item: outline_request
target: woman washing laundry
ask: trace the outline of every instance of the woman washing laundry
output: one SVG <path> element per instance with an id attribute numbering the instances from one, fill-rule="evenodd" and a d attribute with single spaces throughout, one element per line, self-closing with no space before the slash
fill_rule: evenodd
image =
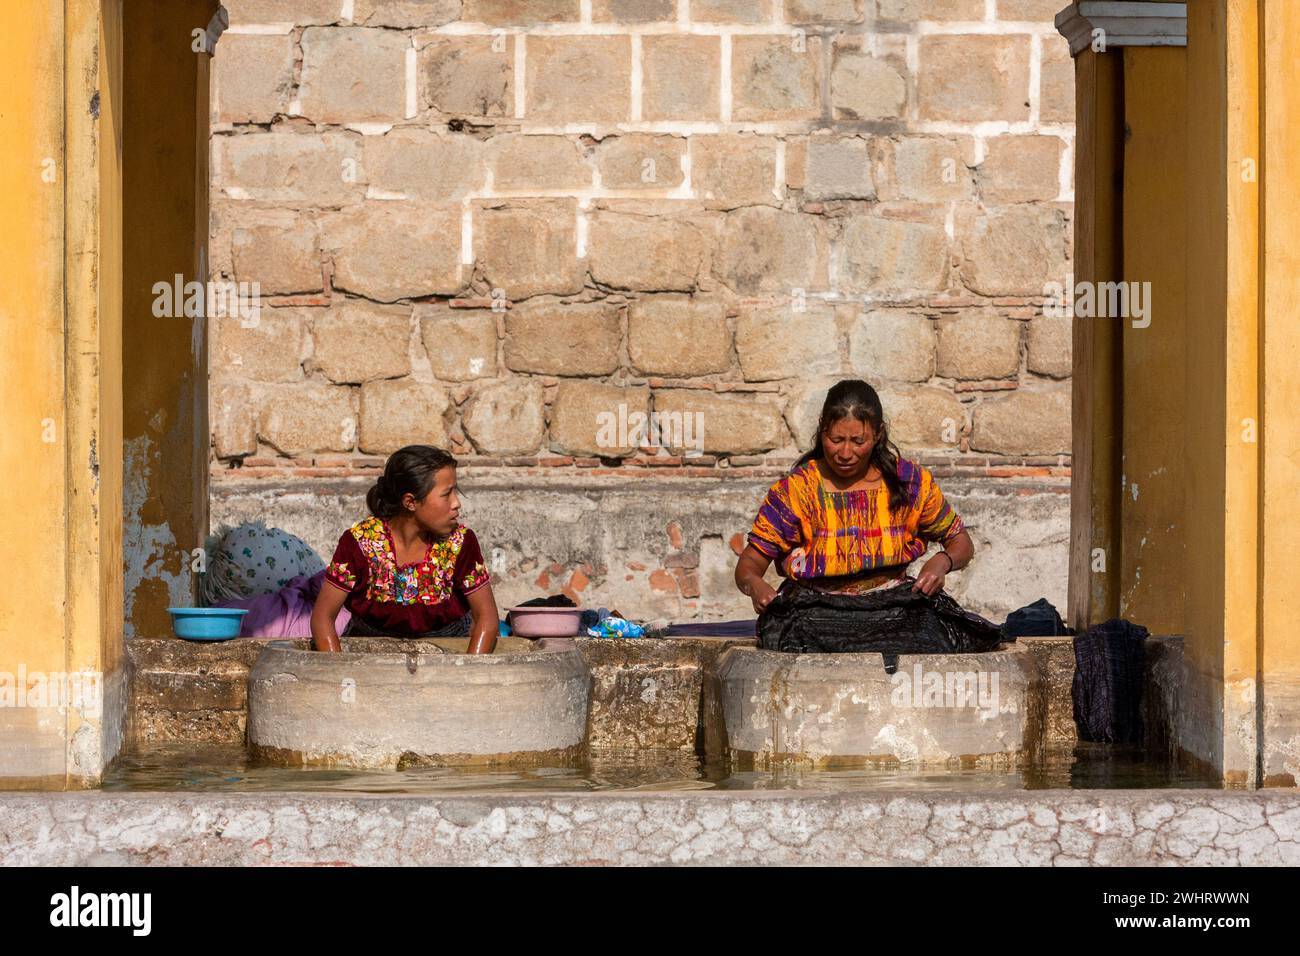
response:
<path id="1" fill-rule="evenodd" d="M 872 601 L 890 604 L 897 619 L 909 613 L 908 626 L 939 633 L 917 613 L 966 614 L 941 592 L 948 572 L 967 566 L 975 552 L 968 532 L 927 469 L 901 456 L 889 439 L 881 402 L 875 390 L 863 380 L 844 380 L 829 389 L 820 417 L 813 445 L 788 474 L 773 485 L 761 505 L 735 572 L 736 583 L 760 614 L 760 644 L 768 648 L 773 640 L 764 636 L 764 623 L 780 593 L 785 604 L 793 607 L 795 594 L 875 595 Z M 907 577 L 908 566 L 926 552 L 929 542 L 937 542 L 941 548 L 925 562 L 914 580 Z M 871 603 L 810 598 L 848 613 L 856 606 L 869 610 Z M 779 593 L 763 579 L 772 561 L 786 580 Z M 770 649 L 831 650 L 868 649 L 842 645 L 823 647 L 774 647 Z M 896 592 L 885 598 L 878 592 L 908 584 L 907 594 Z"/>
<path id="2" fill-rule="evenodd" d="M 413 445 L 398 450 L 387 460 L 383 474 L 366 495 L 371 516 L 357 523 L 341 536 L 311 616 L 312 643 L 320 651 L 338 651 L 340 645 L 334 622 L 339 609 L 346 606 L 352 616 L 346 634 L 404 637 L 470 636 L 468 653 L 492 653 L 498 635 L 498 612 L 478 541 L 472 530 L 459 523 L 461 505 L 456 480 L 457 462 L 448 452 L 431 446 Z"/>

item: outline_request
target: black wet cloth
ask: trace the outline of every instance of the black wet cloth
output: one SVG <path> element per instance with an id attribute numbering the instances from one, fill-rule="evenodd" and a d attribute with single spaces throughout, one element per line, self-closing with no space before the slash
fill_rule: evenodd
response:
<path id="1" fill-rule="evenodd" d="M 1076 635 L 1073 642 L 1076 666 L 1072 687 L 1074 717 L 1080 741 L 1119 743 L 1141 743 L 1143 729 L 1141 712 L 1144 677 L 1146 628 L 1121 619 L 1112 619 Z"/>
<path id="2" fill-rule="evenodd" d="M 784 581 L 776 597 L 758 619 L 758 646 L 763 649 L 795 653 L 880 653 L 885 656 L 886 671 L 893 674 L 900 654 L 966 653 L 992 651 L 1006 640 L 995 625 L 981 617 L 966 611 L 942 590 L 930 597 L 912 589 L 913 577 L 903 577 L 900 584 L 858 594 L 823 592 L 791 580 Z"/>
<path id="3" fill-rule="evenodd" d="M 473 621 L 472 614 L 467 613 L 460 618 L 453 620 L 434 630 L 422 633 L 395 635 L 372 627 L 359 617 L 354 616 L 351 620 L 344 636 L 365 636 L 398 637 L 405 639 L 418 639 L 436 637 L 465 637 L 471 634 Z"/>
<path id="4" fill-rule="evenodd" d="M 556 594 L 548 596 L 549 597 L 529 599 L 516 607 L 556 607 L 571 608 L 576 607 L 575 602 L 564 594 Z"/>
<path id="5" fill-rule="evenodd" d="M 1045 598 L 1041 598 L 1036 601 L 1011 613 L 1002 627 L 1002 633 L 1009 637 L 1036 636 L 1060 636 L 1072 634 L 1072 630 L 1065 625 L 1056 608 Z"/>

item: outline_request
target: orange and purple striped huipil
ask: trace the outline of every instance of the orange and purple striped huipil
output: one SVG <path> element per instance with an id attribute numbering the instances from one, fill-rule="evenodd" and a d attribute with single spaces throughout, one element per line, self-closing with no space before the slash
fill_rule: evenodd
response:
<path id="1" fill-rule="evenodd" d="M 840 492 L 825 489 L 816 459 L 807 463 L 773 485 L 766 496 L 749 534 L 749 543 L 769 557 L 779 561 L 796 548 L 804 548 L 806 556 L 803 569 L 791 569 L 791 577 L 802 579 L 851 575 L 891 566 L 906 565 L 925 553 L 929 541 L 946 542 L 965 529 L 961 518 L 948 504 L 929 470 L 911 461 L 900 458 L 897 471 L 905 487 L 907 506 L 890 513 L 888 488 L 882 483 L 877 489 Z"/>

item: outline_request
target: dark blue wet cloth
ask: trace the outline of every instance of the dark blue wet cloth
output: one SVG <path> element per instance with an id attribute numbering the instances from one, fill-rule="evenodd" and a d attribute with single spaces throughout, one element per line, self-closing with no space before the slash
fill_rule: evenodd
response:
<path id="1" fill-rule="evenodd" d="M 1031 636 L 1059 636 L 1073 634 L 1072 630 L 1065 625 L 1056 608 L 1045 598 L 1041 598 L 1036 601 L 1011 613 L 1007 618 L 1001 629 L 1003 635 L 1008 637 Z"/>
<path id="2" fill-rule="evenodd" d="M 1145 663 L 1145 641 L 1149 633 L 1146 628 L 1121 619 L 1112 619 L 1076 635 L 1073 642 L 1076 667 L 1072 685 L 1073 713 L 1080 741 L 1122 743 L 1140 743 L 1143 735 L 1142 703 Z"/>
<path id="3" fill-rule="evenodd" d="M 752 638 L 756 636 L 757 619 L 742 619 L 733 621 L 684 623 L 669 625 L 665 633 L 666 637 L 723 637 Z"/>

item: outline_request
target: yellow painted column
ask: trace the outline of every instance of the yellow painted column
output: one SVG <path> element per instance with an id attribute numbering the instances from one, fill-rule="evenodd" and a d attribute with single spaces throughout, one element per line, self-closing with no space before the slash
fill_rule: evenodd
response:
<path id="1" fill-rule="evenodd" d="M 1158 634 L 1183 633 L 1185 431 L 1189 416 L 1185 401 L 1186 220 L 1187 194 L 1184 158 L 1187 152 L 1186 49 L 1181 47 L 1130 47 L 1123 50 L 1126 128 L 1123 179 L 1123 276 L 1131 315 L 1091 321 L 1117 323 L 1122 337 L 1122 458 L 1118 505 L 1121 513 L 1118 613 Z"/>
<path id="2" fill-rule="evenodd" d="M 1118 221 L 1125 279 L 1152 282 L 1151 325 L 1143 330 L 1126 321 L 1116 343 L 1097 321 L 1076 334 L 1076 474 L 1071 617 L 1076 626 L 1117 611 L 1157 632 L 1184 634 L 1183 677 L 1172 735 L 1180 752 L 1235 786 L 1295 786 L 1300 774 L 1300 594 L 1293 580 L 1294 544 L 1300 529 L 1300 282 L 1300 189 L 1300 5 L 1289 0 L 1201 0 L 1187 4 L 1186 50 L 1127 47 L 1118 96 L 1095 61 L 1079 60 L 1078 253 L 1082 277 L 1103 279 L 1098 224 Z M 1083 548 L 1108 540 L 1122 555 L 1118 574 L 1103 584 L 1080 573 Z M 1122 161 L 1103 147 L 1107 109 L 1127 118 Z M 1115 496 L 1105 461 L 1117 451 L 1122 457 L 1121 494 Z M 1106 186 L 1105 171 L 1123 171 L 1123 196 Z M 1082 398 L 1094 404 L 1079 418 Z"/>
<path id="3" fill-rule="evenodd" d="M 0 54 L 11 72 L 0 86 L 0 137 L 9 145 L 0 154 L 0 210 L 7 232 L 0 256 L 0 397 L 8 416 L 0 436 L 0 554 L 11 599 L 0 612 L 0 786 L 71 787 L 93 785 L 122 742 L 126 693 L 120 650 L 121 562 L 121 487 L 116 462 L 121 432 L 120 342 L 120 149 L 103 127 L 117 115 L 121 91 L 120 0 L 70 0 L 61 4 L 0 5 Z"/>
<path id="4" fill-rule="evenodd" d="M 66 171 L 63 146 L 63 5 L 45 4 L 32 10 L 0 5 L 0 54 L 10 73 L 0 85 L 0 139 L 9 145 L 0 152 L 0 216 L 7 238 L 0 245 L 0 406 L 6 410 L 6 426 L 0 429 L 0 561 L 7 570 L 6 588 L 15 599 L 0 603 L 0 745 L 0 769 L 10 780 L 38 785 L 61 784 L 66 764 L 65 733 L 56 713 L 26 705 L 26 672 L 62 672 L 66 653 L 63 611 L 67 585 L 67 524 L 63 492 L 68 461 L 64 388 L 63 307 L 63 194 Z"/>
<path id="5" fill-rule="evenodd" d="M 1246 422 L 1258 419 L 1259 321 L 1259 185 L 1242 173 L 1248 160 L 1259 157 L 1259 50 L 1256 0 L 1206 0 L 1188 5 L 1188 128 L 1187 363 L 1184 414 L 1186 431 L 1185 544 L 1185 681 L 1178 739 L 1183 751 L 1217 769 L 1229 784 L 1254 786 L 1259 782 L 1257 737 L 1259 493 L 1258 444 L 1243 431 Z"/>
<path id="6" fill-rule="evenodd" d="M 1122 338 L 1118 324 L 1080 317 L 1073 322 L 1071 546 L 1069 572 L 1069 624 L 1079 630 L 1119 614 L 1120 564 L 1119 508 L 1121 413 L 1120 363 Z M 1123 61 L 1120 55 L 1085 50 L 1076 57 L 1076 204 L 1075 279 L 1079 282 L 1096 283 L 1120 280 L 1123 271 L 1121 179 L 1124 146 Z"/>
<path id="7" fill-rule="evenodd" d="M 66 4 L 65 56 L 70 68 L 64 87 L 65 147 L 68 170 L 64 258 L 69 461 L 66 492 L 68 520 L 67 673 L 100 673 L 100 714 L 73 707 L 68 710 L 69 786 L 92 784 L 120 749 L 124 736 L 128 690 L 122 639 L 121 503 L 122 365 L 121 271 L 122 267 L 122 6 L 123 0 L 82 0 Z M 95 67 L 79 76 L 72 72 L 83 64 Z"/>
<path id="8" fill-rule="evenodd" d="M 205 316 L 177 314 L 155 315 L 156 284 L 206 282 L 208 223 L 208 53 L 195 51 L 194 31 L 205 29 L 218 6 L 214 0 L 174 0 L 164 5 L 128 3 L 124 12 L 128 45 L 124 79 L 126 100 L 124 205 L 125 229 L 131 239 L 124 262 L 123 293 L 124 374 L 129 386 L 124 399 L 125 539 L 125 636 L 170 637 L 168 607 L 195 603 L 192 551 L 203 546 L 208 530 L 209 434 L 207 400 L 207 329 Z"/>
<path id="9" fill-rule="evenodd" d="M 1260 594 L 1258 626 L 1260 638 L 1257 668 L 1260 723 L 1260 774 L 1263 785 L 1295 786 L 1300 774 L 1300 589 L 1295 582 L 1296 543 L 1300 538 L 1300 338 L 1300 148 L 1300 5 L 1290 0 L 1264 0 L 1260 18 L 1261 175 L 1259 179 L 1261 247 L 1259 337 L 1261 383 L 1260 394 Z"/>

